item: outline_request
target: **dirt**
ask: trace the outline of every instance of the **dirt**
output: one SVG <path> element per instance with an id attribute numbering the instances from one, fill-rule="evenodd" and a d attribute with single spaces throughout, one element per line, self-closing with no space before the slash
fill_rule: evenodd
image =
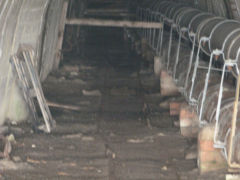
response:
<path id="1" fill-rule="evenodd" d="M 82 107 L 80 111 L 71 111 L 62 109 L 50 108 L 53 116 L 57 123 L 57 127 L 52 134 L 42 134 L 32 133 L 24 124 L 25 134 L 16 137 L 16 142 L 13 146 L 13 151 L 10 156 L 11 160 L 5 164 L 16 167 L 0 170 L 1 179 L 27 179 L 32 180 L 49 179 L 114 180 L 167 180 L 224 179 L 224 175 L 218 174 L 199 175 L 197 167 L 197 160 L 193 158 L 185 159 L 186 154 L 192 146 L 196 145 L 196 141 L 191 141 L 181 136 L 179 132 L 179 128 L 174 126 L 174 122 L 179 120 L 175 117 L 170 117 L 167 107 L 162 108 L 158 106 L 167 99 L 159 94 L 159 81 L 154 76 L 153 70 L 146 66 L 144 60 L 129 49 L 129 44 L 123 41 L 123 32 L 119 29 L 89 29 L 84 51 L 86 56 L 80 57 L 76 54 L 66 54 L 62 62 L 62 66 L 59 71 L 52 74 L 43 85 L 46 98 L 50 101 Z"/>

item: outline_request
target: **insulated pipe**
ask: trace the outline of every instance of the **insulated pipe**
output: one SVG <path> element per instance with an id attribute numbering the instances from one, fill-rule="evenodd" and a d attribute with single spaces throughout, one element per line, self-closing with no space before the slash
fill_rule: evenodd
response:
<path id="1" fill-rule="evenodd" d="M 188 10 L 183 12 L 179 15 L 176 23 L 178 24 L 180 28 L 188 28 L 189 25 L 192 19 L 193 18 L 197 15 L 201 13 L 199 10 L 194 9 L 190 9 Z"/>
<path id="2" fill-rule="evenodd" d="M 175 24 L 177 23 L 177 20 L 179 16 L 181 13 L 186 11 L 189 10 L 189 7 L 182 7 L 178 9 L 174 12 L 173 13 L 171 17 L 168 17 L 172 19 Z"/>
<path id="3" fill-rule="evenodd" d="M 229 37 L 228 35 L 237 28 L 240 28 L 240 23 L 236 22 L 237 21 L 226 20 L 220 17 L 215 17 L 211 14 L 202 12 L 196 9 L 190 7 L 186 7 L 182 4 L 175 4 L 171 2 L 163 1 L 165 2 L 159 3 L 163 5 L 162 7 L 160 6 L 159 10 L 168 20 L 168 22 L 172 22 L 178 26 L 177 31 L 181 30 L 181 28 L 187 28 L 189 32 L 196 34 L 196 44 L 198 44 L 201 38 L 204 37 L 210 38 L 208 43 L 202 46 L 202 51 L 206 54 L 210 56 L 211 52 L 216 49 L 220 50 L 224 48 L 224 52 L 226 53 L 225 58 L 229 59 L 229 58 L 233 59 L 236 58 L 236 54 L 240 43 L 240 38 L 238 34 L 234 33 Z M 193 40 L 190 36 L 190 40 L 193 41 Z M 223 44 L 225 45 L 223 48 Z M 228 39 L 225 38 L 228 37 Z"/>
<path id="4" fill-rule="evenodd" d="M 224 20 L 217 24 L 212 30 L 210 36 L 209 44 L 209 48 L 211 52 L 216 49 L 217 49 L 221 50 L 224 44 L 226 38 L 228 38 L 228 35 L 233 31 L 240 28 L 240 23 L 238 21 L 232 20 Z"/>
<path id="5" fill-rule="evenodd" d="M 197 37 L 196 41 L 197 39 L 197 45 L 200 41 L 201 37 L 209 37 L 211 33 L 211 31 L 215 25 L 224 20 L 222 17 L 206 17 L 206 19 L 204 19 L 204 20 L 200 22 L 199 26 L 196 32 Z"/>
<path id="6" fill-rule="evenodd" d="M 204 13 L 206 12 L 198 14 L 195 16 L 194 16 L 189 24 L 188 30 L 189 37 L 193 44 L 193 40 L 191 34 L 192 32 L 196 38 L 196 35 L 198 30 L 201 26 L 203 22 L 212 17 L 213 17 L 213 15 L 208 13 Z"/>
<path id="7" fill-rule="evenodd" d="M 218 50 L 222 48 L 222 43 L 223 43 L 225 39 L 224 40 L 225 35 L 220 35 L 219 42 L 217 40 L 219 36 L 218 35 L 218 29 L 220 28 L 216 28 L 216 34 L 211 31 L 217 27 L 218 23 L 220 23 L 225 19 L 218 17 L 214 17 L 210 14 L 207 13 L 205 14 L 198 10 L 192 8 L 186 7 L 185 8 L 183 4 L 175 4 L 171 2 L 165 1 L 159 3 L 157 7 L 161 14 L 167 18 L 168 22 L 172 22 L 176 24 L 181 28 L 190 28 L 190 25 L 192 25 L 191 27 L 196 28 L 192 30 L 197 33 L 196 37 L 197 37 L 196 43 L 198 43 L 199 42 L 201 37 L 210 37 L 212 34 L 211 43 L 211 44 L 204 45 L 202 49 L 209 56 L 211 52 L 216 46 Z M 231 31 L 233 27 L 234 30 L 235 26 L 230 26 L 228 29 L 227 33 L 232 32 Z M 230 53 L 232 49 L 226 48 L 225 47 L 225 51 L 227 49 L 228 54 L 233 55 Z M 229 42 L 229 39 L 227 43 L 231 44 L 230 48 L 234 48 L 233 43 Z M 152 7 L 150 8 L 153 10 L 156 8 Z M 235 42 L 239 42 L 236 39 L 235 40 Z M 230 22 L 228 23 L 227 21 L 227 24 L 231 24 Z M 196 15 L 198 17 L 195 19 Z M 236 55 L 236 50 L 235 53 Z"/>
<path id="8" fill-rule="evenodd" d="M 164 16 L 166 16 L 166 14 L 170 9 L 174 7 L 174 4 L 170 2 L 168 2 L 164 3 L 159 9 L 159 12 Z"/>
<path id="9" fill-rule="evenodd" d="M 172 25 L 178 30 L 184 27 L 188 29 L 189 37 L 190 33 L 194 33 L 197 40 L 196 44 L 198 45 L 200 40 L 204 37 L 208 38 L 207 44 L 201 44 L 202 48 L 201 48 L 206 54 L 211 55 L 211 61 L 214 54 L 219 54 L 224 53 L 224 60 L 238 60 L 239 51 L 240 43 L 240 26 L 238 22 L 233 21 L 218 17 L 214 17 L 213 15 L 205 15 L 201 12 L 195 14 L 189 17 L 186 14 L 197 11 L 198 10 L 189 10 L 193 8 L 173 6 L 175 7 L 170 8 L 171 4 L 169 3 L 166 8 L 161 11 Z M 204 103 L 205 107 L 209 114 L 206 119 L 210 121 L 214 121 L 216 119 L 215 115 L 216 109 L 216 104 L 220 104 L 216 101 L 220 99 L 218 99 L 218 88 L 219 80 L 219 76 L 217 73 L 216 76 L 210 76 L 210 78 L 205 80 L 198 76 L 197 83 L 197 87 L 194 93 L 198 98 L 199 104 Z M 216 140 L 223 142 L 228 141 L 230 121 L 232 114 L 232 108 L 229 106 L 233 106 L 233 98 L 230 97 L 235 95 L 232 90 L 222 89 L 223 93 L 221 95 L 223 98 L 220 108 L 220 112 L 221 116 L 218 120 L 219 122 L 217 128 L 221 129 L 215 133 L 219 133 Z M 230 154 L 228 158 L 229 165 L 232 167 L 232 154 L 236 155 L 233 149 L 238 157 L 233 157 L 240 162 L 240 155 L 238 152 L 240 146 L 236 149 L 236 143 L 234 147 L 235 139 L 234 140 L 235 130 L 232 126 L 232 130 L 230 141 L 229 150 Z M 209 98 L 205 101 L 202 100 L 203 93 L 202 88 L 204 83 L 208 82 L 209 88 L 205 90 Z M 239 119 L 240 117 L 236 117 L 236 111 L 234 111 L 234 116 L 235 118 L 231 125 L 236 125 L 236 119 Z M 229 62 L 226 62 L 223 67 L 225 68 Z M 240 140 L 240 135 L 238 132 L 237 136 Z M 186 59 L 179 61 L 184 63 Z M 169 65 L 172 67 L 172 60 Z M 224 70 L 221 77 L 224 77 Z M 236 101 L 238 101 L 238 96 L 236 96 Z M 240 81 L 238 81 L 238 86 L 239 88 Z M 203 117 L 205 113 L 203 108 Z M 180 77 L 182 73 L 181 71 L 179 75 Z M 217 49 L 220 53 L 215 51 Z M 236 107 L 235 110 L 240 108 Z M 226 147 L 224 143 L 224 146 L 226 150 Z M 215 91 L 212 87 L 216 89 Z M 202 110 L 200 106 L 200 110 Z M 185 23 L 181 22 L 184 21 Z"/>
<path id="10" fill-rule="evenodd" d="M 208 21 L 204 21 L 202 25 L 198 31 L 197 29 L 197 35 L 196 35 L 197 37 L 196 42 L 199 43 L 201 38 L 204 37 L 209 38 L 214 27 L 223 21 L 224 19 L 219 17 L 215 17 L 211 18 L 211 16 Z M 209 44 L 204 44 L 202 47 L 202 51 L 206 54 L 210 56 L 211 52 L 209 48 Z M 207 43 L 209 43 L 208 41 Z"/>
<path id="11" fill-rule="evenodd" d="M 188 27 L 190 32 L 196 33 L 198 29 L 202 22 L 211 17 L 213 17 L 213 15 L 208 13 L 202 12 L 198 14 L 192 18 L 190 22 Z"/>
<path id="12" fill-rule="evenodd" d="M 236 31 L 232 33 L 230 37 L 226 40 L 225 45 L 223 50 L 225 55 L 225 58 L 228 59 L 235 59 L 237 55 L 239 47 L 238 49 L 239 46 L 240 48 L 240 29 L 237 29 Z"/>
<path id="13" fill-rule="evenodd" d="M 177 10 L 183 8 L 187 8 L 182 4 L 179 4 L 175 5 L 170 8 L 166 11 L 165 16 L 170 19 L 173 19 L 173 15 Z"/>

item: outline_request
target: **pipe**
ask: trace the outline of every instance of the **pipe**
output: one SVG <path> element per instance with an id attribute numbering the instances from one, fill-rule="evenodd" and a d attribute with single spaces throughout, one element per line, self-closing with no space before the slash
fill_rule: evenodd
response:
<path id="1" fill-rule="evenodd" d="M 224 146 L 220 146 L 225 150 L 226 155 L 226 149 L 230 128 L 232 125 L 232 130 L 230 135 L 228 161 L 230 167 L 235 167 L 239 168 L 240 166 L 231 160 L 234 160 L 239 156 L 238 160 L 240 161 L 240 153 L 235 153 L 236 150 L 234 145 L 236 133 L 236 123 L 239 118 L 236 113 L 239 109 L 238 103 L 239 91 L 240 77 L 239 75 L 236 95 L 234 96 L 233 89 L 223 81 L 226 69 L 224 67 L 236 67 L 236 71 L 238 71 L 238 67 L 235 61 L 238 62 L 239 49 L 240 45 L 240 23 L 236 21 L 230 20 L 220 17 L 215 16 L 209 13 L 205 13 L 190 7 L 186 7 L 182 4 L 175 4 L 167 1 L 160 3 L 163 6 L 157 8 L 172 30 L 179 33 L 179 45 L 182 46 L 181 39 L 183 32 L 188 32 L 188 37 L 185 35 L 183 36 L 193 42 L 196 42 L 195 46 L 199 46 L 198 51 L 202 50 L 206 54 L 210 56 L 212 61 L 214 56 L 223 54 L 224 69 L 222 69 L 222 76 L 216 73 L 210 75 L 212 65 L 211 60 L 208 65 L 209 69 L 205 80 L 200 75 L 195 79 L 196 83 L 195 91 L 193 93 L 194 100 L 196 100 L 196 105 L 202 105 L 197 107 L 197 111 L 200 112 L 200 120 L 205 119 L 209 122 L 213 122 L 216 121 L 216 128 L 214 140 L 216 146 L 217 145 L 216 141 Z M 178 64 L 174 64 L 174 56 L 170 56 L 172 61 L 168 62 L 171 70 L 174 65 L 175 69 L 180 62 L 179 68 L 176 72 L 178 80 L 186 75 L 186 69 L 181 63 L 187 63 L 186 57 L 180 58 L 180 61 L 176 61 Z M 192 85 L 191 81 L 186 88 L 187 93 L 191 93 Z M 234 97 L 236 97 L 236 101 L 234 105 L 234 112 L 232 122 L 230 122 L 232 115 Z M 197 70 L 197 73 L 201 73 L 205 75 L 205 69 L 201 71 Z M 199 52 L 197 55 L 197 60 L 196 64 L 199 63 Z M 189 76 L 196 76 L 192 71 Z M 194 72 L 196 67 L 200 70 L 200 66 L 194 66 Z M 173 39 L 174 48 L 176 45 L 175 39 Z M 219 91 L 219 82 L 221 79 L 221 85 Z M 172 45 L 168 47 L 172 50 Z M 182 85 L 181 81 L 178 85 Z M 220 113 L 220 117 L 216 116 Z M 175 51 L 170 52 L 170 55 Z M 238 134 L 240 138 L 240 133 L 238 133 Z"/>
<path id="2" fill-rule="evenodd" d="M 240 23 L 238 21 L 232 20 L 225 20 L 220 22 L 212 29 L 210 36 L 209 47 L 210 51 L 217 49 L 221 50 L 224 44 L 225 39 L 228 38 L 227 36 L 236 29 L 239 29 L 240 27 Z M 229 48 L 227 47 L 226 47 L 227 49 Z"/>

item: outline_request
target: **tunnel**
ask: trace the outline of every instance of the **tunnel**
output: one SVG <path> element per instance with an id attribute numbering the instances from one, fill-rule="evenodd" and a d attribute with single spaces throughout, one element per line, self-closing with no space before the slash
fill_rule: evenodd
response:
<path id="1" fill-rule="evenodd" d="M 7 180 L 77 179 L 82 180 L 240 180 L 240 106 L 239 102 L 240 82 L 240 1 L 235 0 L 32 0 L 1 0 L 0 5 L 0 155 L 0 179 Z"/>

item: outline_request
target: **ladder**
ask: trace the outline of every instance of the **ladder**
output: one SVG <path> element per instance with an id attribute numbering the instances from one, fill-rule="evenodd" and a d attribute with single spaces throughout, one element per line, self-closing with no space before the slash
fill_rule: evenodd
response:
<path id="1" fill-rule="evenodd" d="M 38 117 L 34 101 L 35 97 L 36 98 L 42 114 L 45 124 L 45 125 L 37 127 L 38 129 L 50 134 L 51 130 L 57 125 L 53 119 L 48 106 L 45 98 L 43 92 L 39 77 L 35 67 L 34 66 L 35 59 L 34 58 L 34 51 L 32 47 L 27 45 L 21 45 L 19 48 L 18 53 L 14 55 L 10 58 L 10 62 L 15 75 L 16 74 L 17 74 L 18 84 L 22 91 L 23 92 L 23 96 L 30 110 L 31 115 L 33 116 L 33 124 L 36 128 L 36 126 L 38 122 Z"/>

